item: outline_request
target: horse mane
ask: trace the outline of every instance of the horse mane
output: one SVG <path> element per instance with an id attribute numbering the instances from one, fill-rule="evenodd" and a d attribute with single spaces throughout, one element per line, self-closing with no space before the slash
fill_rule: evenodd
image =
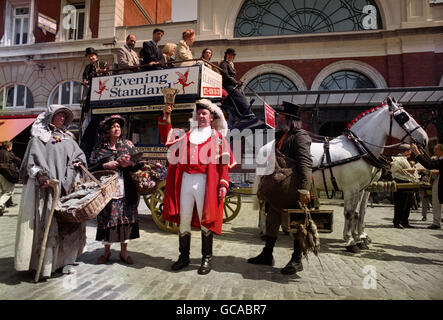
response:
<path id="1" fill-rule="evenodd" d="M 376 111 L 382 108 L 387 104 L 383 103 L 382 102 L 381 106 L 377 106 L 369 109 L 363 112 L 353 119 L 345 128 L 349 130 L 354 124 L 367 115 Z"/>

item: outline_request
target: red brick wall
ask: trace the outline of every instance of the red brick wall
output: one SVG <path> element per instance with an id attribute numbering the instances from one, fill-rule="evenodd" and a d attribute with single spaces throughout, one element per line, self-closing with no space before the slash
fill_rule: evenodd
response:
<path id="1" fill-rule="evenodd" d="M 4 33 L 5 16 L 5 12 L 6 0 L 0 0 L 0 39 L 3 37 Z"/>
<path id="2" fill-rule="evenodd" d="M 46 31 L 46 36 L 41 29 L 37 27 L 38 25 L 38 13 L 41 13 L 57 21 L 57 32 L 60 27 L 60 15 L 61 5 L 60 1 L 51 1 L 51 2 L 43 0 L 35 0 L 35 5 L 34 20 L 35 18 L 34 30 L 35 42 L 38 43 L 47 42 L 51 42 L 55 41 L 55 37 L 56 36 Z"/>
<path id="3" fill-rule="evenodd" d="M 354 60 L 363 62 L 375 68 L 385 79 L 389 87 L 420 86 L 437 86 L 440 78 L 443 73 L 443 53 L 424 52 L 426 53 L 413 53 L 398 55 L 353 58 L 313 59 L 277 61 L 269 61 L 265 62 L 261 61 L 236 63 L 236 68 L 239 78 L 251 69 L 265 63 L 275 63 L 284 65 L 292 69 L 302 77 L 309 91 L 313 81 L 320 71 L 327 66 L 341 60 Z"/>
<path id="4" fill-rule="evenodd" d="M 172 0 L 139 0 L 140 3 L 149 15 L 155 24 L 159 24 L 171 19 L 171 10 Z M 133 1 L 125 1 L 124 8 L 124 25 L 129 26 L 144 25 L 149 24 L 148 20 L 147 20 L 138 8 Z"/>

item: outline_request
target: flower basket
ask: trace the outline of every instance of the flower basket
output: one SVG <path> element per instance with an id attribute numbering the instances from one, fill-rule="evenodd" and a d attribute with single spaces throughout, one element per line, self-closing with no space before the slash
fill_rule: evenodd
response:
<path id="1" fill-rule="evenodd" d="M 166 178 L 166 167 L 159 163 L 153 164 L 144 164 L 142 168 L 135 172 L 131 173 L 131 177 L 136 185 L 139 195 L 148 195 L 153 193 L 156 191 L 158 183 Z"/>

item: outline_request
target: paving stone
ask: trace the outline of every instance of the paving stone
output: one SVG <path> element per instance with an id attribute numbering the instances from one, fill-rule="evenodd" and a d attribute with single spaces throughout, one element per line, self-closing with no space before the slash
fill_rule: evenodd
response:
<path id="1" fill-rule="evenodd" d="M 196 274 L 201 260 L 201 233 L 197 230 L 192 231 L 190 266 L 178 272 L 171 271 L 170 266 L 178 257 L 178 236 L 161 231 L 150 218 L 147 207 L 140 211 L 140 238 L 130 243 L 127 248 L 136 262 L 132 266 L 121 263 L 118 257 L 120 246 L 113 246 L 111 260 L 106 264 L 97 266 L 96 262 L 103 250 L 102 243 L 95 241 L 95 222 L 87 223 L 87 245 L 85 251 L 78 259 L 80 263 L 76 268 L 75 283 L 70 275 L 52 279 L 33 285 L 31 272 L 17 273 L 14 269 L 14 252 L 17 209 L 0 218 L 0 300 L 16 299 L 109 300 L 115 299 L 148 300 L 170 299 L 185 300 L 278 300 L 329 299 L 403 299 L 407 300 L 430 299 L 443 300 L 443 255 L 442 232 L 418 228 L 404 232 L 391 228 L 394 207 L 388 205 L 370 207 L 366 216 L 366 231 L 373 240 L 370 250 L 365 250 L 358 254 L 351 254 L 345 250 L 342 238 L 343 214 L 342 200 L 322 200 L 321 208 L 334 210 L 334 232 L 320 234 L 322 245 L 319 261 L 312 253 L 307 261 L 303 260 L 304 271 L 290 276 L 281 275 L 280 271 L 286 264 L 292 252 L 292 240 L 281 232 L 274 251 L 275 267 L 247 264 L 247 259 L 260 253 L 264 245 L 258 234 L 258 215 L 248 198 L 244 196 L 241 212 L 232 222 L 223 225 L 223 235 L 215 237 L 213 269 L 209 275 L 203 276 Z M 374 266 L 376 271 L 376 290 L 367 290 L 363 288 L 365 266 Z M 411 213 L 411 223 L 420 225 L 419 213 Z"/>

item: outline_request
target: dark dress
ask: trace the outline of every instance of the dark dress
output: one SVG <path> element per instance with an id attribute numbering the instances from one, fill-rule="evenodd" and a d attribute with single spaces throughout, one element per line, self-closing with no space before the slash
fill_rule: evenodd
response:
<path id="1" fill-rule="evenodd" d="M 118 199 L 112 199 L 97 217 L 97 229 L 96 240 L 110 242 L 123 242 L 127 240 L 139 238 L 138 210 L 139 196 L 137 189 L 130 175 L 130 171 L 137 171 L 142 165 L 137 164 L 133 167 L 121 168 L 115 169 L 123 180 L 124 188 L 124 196 Z M 116 159 L 123 154 L 135 154 L 136 150 L 132 142 L 128 140 L 119 139 L 116 145 L 116 150 L 111 149 L 108 143 L 99 143 L 92 152 L 89 162 L 89 167 L 90 171 L 104 170 L 103 164 Z"/>

